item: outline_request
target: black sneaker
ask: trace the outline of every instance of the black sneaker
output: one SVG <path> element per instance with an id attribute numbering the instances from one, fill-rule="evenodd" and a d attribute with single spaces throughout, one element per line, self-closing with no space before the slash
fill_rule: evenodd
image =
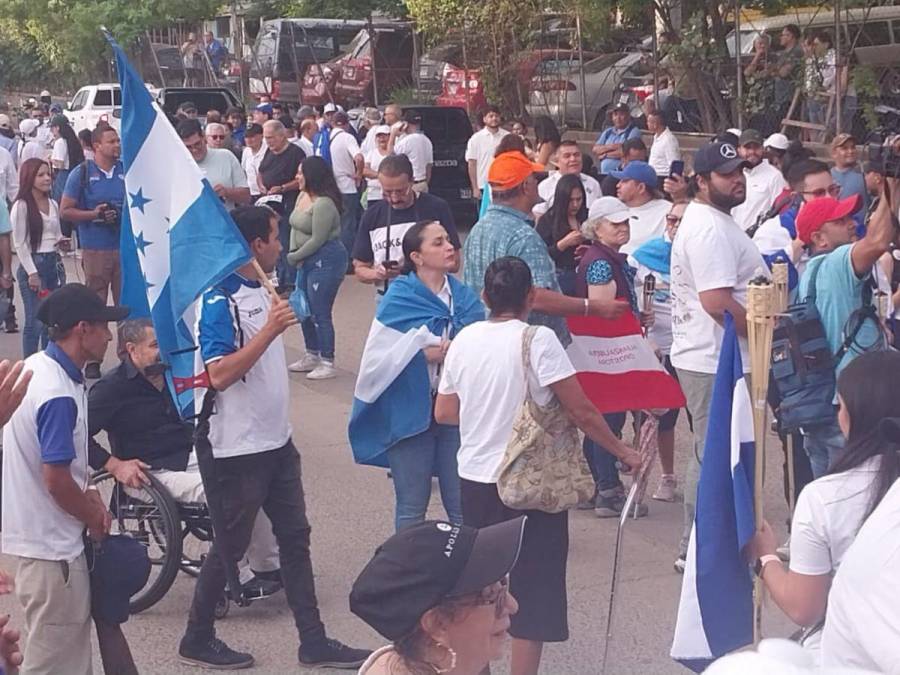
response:
<path id="1" fill-rule="evenodd" d="M 16 320 L 6 320 L 4 326 L 5 333 L 10 334 L 14 334 L 19 332 Z"/>
<path id="2" fill-rule="evenodd" d="M 279 592 L 283 587 L 280 580 L 274 580 L 263 578 L 259 576 L 254 576 L 251 580 L 242 585 L 242 591 L 245 598 L 249 600 L 257 600 L 269 597 Z"/>
<path id="3" fill-rule="evenodd" d="M 322 642 L 310 645 L 302 644 L 298 651 L 298 659 L 300 664 L 311 668 L 321 668 L 356 669 L 360 668 L 372 652 L 370 650 L 356 649 L 349 647 L 334 639 L 327 639 Z"/>
<path id="4" fill-rule="evenodd" d="M 254 664 L 254 658 L 251 654 L 237 652 L 231 649 L 220 639 L 213 637 L 204 642 L 189 641 L 186 635 L 181 641 L 179 648 L 179 660 L 183 663 L 210 669 L 227 670 L 232 670 L 248 668 Z"/>

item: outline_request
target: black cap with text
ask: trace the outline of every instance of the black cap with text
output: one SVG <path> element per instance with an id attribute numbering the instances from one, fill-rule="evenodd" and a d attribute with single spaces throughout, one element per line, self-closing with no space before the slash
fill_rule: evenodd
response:
<path id="1" fill-rule="evenodd" d="M 81 321 L 92 322 L 110 322 L 122 320 L 128 316 L 130 309 L 125 306 L 107 306 L 94 291 L 79 283 L 69 283 L 51 292 L 39 305 L 37 311 L 37 318 L 47 326 L 63 329 L 71 328 Z"/>

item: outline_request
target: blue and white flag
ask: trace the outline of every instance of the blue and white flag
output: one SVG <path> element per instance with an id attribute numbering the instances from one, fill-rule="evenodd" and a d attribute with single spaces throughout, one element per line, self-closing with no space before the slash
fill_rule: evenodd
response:
<path id="1" fill-rule="evenodd" d="M 120 46 L 107 34 L 115 55 L 122 94 L 122 156 L 128 207 L 122 215 L 120 245 L 122 273 L 122 302 L 132 308 L 131 317 L 152 317 L 163 361 L 169 365 L 168 381 L 182 418 L 193 416 L 195 388 L 206 387 L 205 373 L 195 365 L 196 344 L 193 333 L 195 304 L 199 296 L 250 259 L 250 252 L 245 240 L 165 115 L 152 99 L 140 76 L 133 70 Z"/>
<path id="2" fill-rule="evenodd" d="M 422 350 L 426 347 L 440 345 L 444 335 L 451 338 L 465 325 L 484 319 L 484 307 L 474 291 L 452 277 L 448 277 L 452 298 L 452 310 L 413 274 L 402 276 L 392 282 L 376 313 L 365 346 L 355 390 L 348 432 L 354 458 L 357 463 L 388 467 L 385 451 L 401 440 L 426 431 L 431 424 L 432 412 L 431 385 L 426 359 Z"/>
<path id="3" fill-rule="evenodd" d="M 696 503 L 696 515 L 688 549 L 671 657 L 698 673 L 717 658 L 753 642 L 752 573 L 741 551 L 754 535 L 753 481 L 755 458 L 752 409 L 747 381 L 744 377 L 738 340 L 731 315 L 726 315 L 724 334 L 709 414 L 709 420 Z"/>

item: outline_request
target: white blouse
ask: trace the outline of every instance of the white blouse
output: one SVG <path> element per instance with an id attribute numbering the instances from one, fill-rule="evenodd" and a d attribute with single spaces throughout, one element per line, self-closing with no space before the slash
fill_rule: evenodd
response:
<path id="1" fill-rule="evenodd" d="M 43 224 L 42 238 L 36 252 L 31 249 L 27 220 L 27 206 L 23 200 L 17 200 L 12 207 L 11 216 L 13 240 L 13 245 L 21 265 L 29 275 L 38 273 L 32 257 L 32 253 L 48 253 L 55 252 L 58 243 L 62 236 L 58 207 L 55 201 L 51 199 L 50 204 L 49 214 L 41 213 Z"/>

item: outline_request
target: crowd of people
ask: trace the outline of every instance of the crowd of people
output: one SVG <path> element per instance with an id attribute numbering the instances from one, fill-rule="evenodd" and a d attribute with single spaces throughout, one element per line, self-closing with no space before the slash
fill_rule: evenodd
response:
<path id="1" fill-rule="evenodd" d="M 552 418 L 582 444 L 564 448 L 594 487 L 578 505 L 602 518 L 620 517 L 627 501 L 622 475 L 641 469 L 643 457 L 622 440 L 629 412 L 639 426 L 643 411 L 599 412 L 582 388 L 566 349 L 572 339 L 565 317 L 586 316 L 610 323 L 631 312 L 662 363 L 684 392 L 693 450 L 685 468 L 674 465 L 677 408 L 658 414 L 661 477 L 651 498 L 672 503 L 683 492 L 685 525 L 674 568 L 684 568 L 726 315 L 734 320 L 747 373 L 747 287 L 776 261 L 789 264 L 791 297 L 813 303 L 834 362 L 833 386 L 818 424 L 780 430 L 785 450 L 796 440 L 790 541 L 783 547 L 766 524 L 746 552 L 779 608 L 805 630 L 804 642 L 826 664 L 885 670 L 896 668 L 900 589 L 895 579 L 865 579 L 865 558 L 889 570 L 896 558 L 900 434 L 883 420 L 900 417 L 889 391 L 900 366 L 892 351 L 898 182 L 877 162 L 859 166 L 854 137 L 839 133 L 830 146 L 834 167 L 817 160 L 799 141 L 753 129 L 725 131 L 698 148 L 690 172 L 663 114 L 650 115 L 649 149 L 626 106 L 616 107 L 589 155 L 538 122 L 537 143 L 504 129 L 498 109 L 486 108 L 465 153 L 472 191 L 483 212 L 463 241 L 447 201 L 429 192 L 435 158 L 419 116 L 394 106 L 367 112 L 360 130 L 337 105 L 291 113 L 263 101 L 247 120 L 239 109 L 202 124 L 189 105 L 179 109 L 176 133 L 245 238 L 253 259 L 204 294 L 195 338 L 211 384 L 196 424 L 181 420 L 165 382 L 165 368 L 152 324 L 120 306 L 119 226 L 126 199 L 118 132 L 101 123 L 84 148 L 64 118 L 51 117 L 42 154 L 14 160 L 6 198 L 0 204 L 0 253 L 4 288 L 11 288 L 13 250 L 24 314 L 23 364 L 0 366 L 0 421 L 4 421 L 2 545 L 18 562 L 15 591 L 25 610 L 26 639 L 20 654 L 14 632 L 0 631 L 1 656 L 29 672 L 90 672 L 90 584 L 83 530 L 97 543 L 110 533 L 110 513 L 91 484 L 90 472 L 103 469 L 135 491 L 153 474 L 179 502 L 204 502 L 210 474 L 216 476 L 224 518 L 199 573 L 178 657 L 186 663 L 215 668 L 250 667 L 254 656 L 231 648 L 215 635 L 215 609 L 233 564 L 245 597 L 262 598 L 284 591 L 298 630 L 300 665 L 356 668 L 365 673 L 479 672 L 502 653 L 502 636 L 511 634 L 513 675 L 537 674 L 544 643 L 567 641 L 568 509 L 517 508 L 504 490 L 510 446 L 538 428 L 556 440 Z M 395 535 L 378 549 L 350 592 L 351 610 L 393 644 L 372 653 L 330 639 L 318 612 L 299 456 L 291 438 L 289 372 L 319 381 L 338 375 L 333 306 L 346 276 L 375 287 L 375 317 L 363 352 L 349 428 L 350 444 L 357 462 L 388 468 L 395 493 Z M 85 284 L 66 283 L 64 260 L 75 231 Z M 282 335 L 299 323 L 306 353 L 288 365 Z M 97 379 L 111 333 L 107 324 L 117 322 L 118 366 Z M 435 475 L 447 521 L 425 521 Z M 273 294 L 257 276 L 255 265 L 278 281 Z M 872 610 L 881 617 L 877 631 L 863 628 Z M 637 503 L 633 516 L 648 517 L 648 505 Z M 103 430 L 111 441 L 108 450 L 94 439 Z M 36 529 L 33 512 L 48 514 Z"/>

